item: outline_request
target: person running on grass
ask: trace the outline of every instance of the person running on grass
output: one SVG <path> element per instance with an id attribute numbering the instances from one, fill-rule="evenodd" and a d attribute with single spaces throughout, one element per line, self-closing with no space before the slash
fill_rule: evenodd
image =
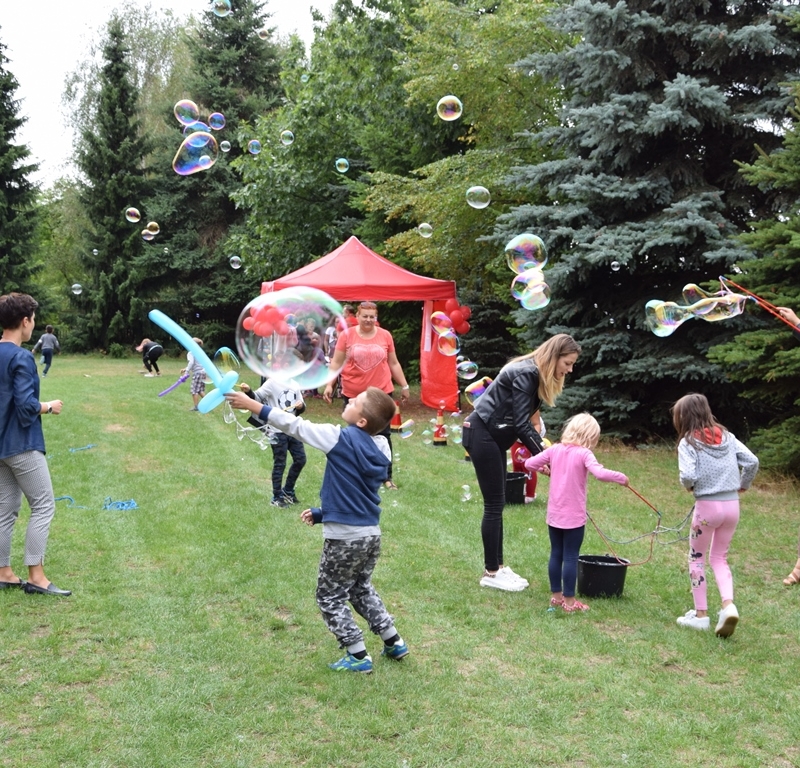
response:
<path id="1" fill-rule="evenodd" d="M 734 631 L 740 617 L 733 601 L 733 581 L 727 558 L 728 549 L 739 520 L 739 494 L 749 488 L 758 470 L 759 462 L 756 456 L 730 432 L 716 421 L 705 395 L 692 393 L 679 399 L 671 408 L 673 423 L 679 438 L 678 451 L 680 483 L 689 491 L 694 493 L 695 501 L 690 536 L 689 571 L 695 608 L 677 619 L 678 625 L 699 630 L 707 630 L 711 627 L 707 609 L 707 584 L 705 576 L 705 559 L 707 551 L 723 606 L 715 629 L 717 636 L 728 638 Z"/>
<path id="2" fill-rule="evenodd" d="M 372 632 L 380 636 L 384 644 L 381 654 L 398 661 L 409 654 L 408 646 L 396 631 L 393 621 L 371 581 L 381 548 L 379 489 L 386 476 L 390 455 L 387 441 L 380 433 L 389 423 L 396 410 L 392 397 L 377 387 L 369 387 L 347 402 L 342 416 L 348 427 L 329 424 L 313 424 L 293 414 L 260 403 L 243 392 L 232 392 L 225 395 L 232 407 L 249 410 L 271 426 L 323 451 L 327 458 L 321 491 L 321 508 L 305 509 L 299 517 L 308 525 L 323 523 L 324 544 L 318 574 L 316 599 L 326 625 L 347 652 L 343 658 L 329 665 L 333 670 L 371 673 L 373 668 L 361 630 L 355 622 L 347 601 L 367 621 Z"/>
<path id="3" fill-rule="evenodd" d="M 592 453 L 600 437 L 600 426 L 594 417 L 586 412 L 572 417 L 566 422 L 559 442 L 524 461 L 527 471 L 545 471 L 550 477 L 546 518 L 551 546 L 548 570 L 551 593 L 550 606 L 555 609 L 561 607 L 565 612 L 586 611 L 589 607 L 575 598 L 578 556 L 584 537 L 587 514 L 587 489 L 588 473 L 605 482 L 615 482 L 624 486 L 628 486 L 628 478 L 622 473 L 604 468 Z"/>

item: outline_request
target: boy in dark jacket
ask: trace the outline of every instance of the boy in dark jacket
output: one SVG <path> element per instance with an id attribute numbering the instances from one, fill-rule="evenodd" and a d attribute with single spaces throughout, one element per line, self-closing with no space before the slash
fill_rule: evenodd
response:
<path id="1" fill-rule="evenodd" d="M 390 459 L 388 444 L 385 438 L 377 434 L 387 426 L 396 411 L 391 397 L 377 387 L 370 387 L 348 403 L 342 415 L 347 427 L 312 423 L 294 415 L 259 403 L 241 392 L 229 392 L 226 397 L 234 408 L 249 410 L 271 426 L 326 453 L 327 461 L 321 491 L 321 507 L 303 510 L 301 520 L 310 525 L 322 523 L 324 542 L 317 583 L 316 598 L 325 623 L 347 653 L 343 658 L 328 666 L 337 671 L 373 672 L 372 658 L 367 654 L 362 632 L 355 622 L 347 601 L 367 621 L 372 632 L 379 635 L 384 642 L 382 654 L 397 661 L 408 654 L 408 648 L 395 629 L 392 619 L 371 582 L 371 577 L 380 553 L 381 535 L 379 525 L 380 511 L 378 490 L 385 479 Z"/>

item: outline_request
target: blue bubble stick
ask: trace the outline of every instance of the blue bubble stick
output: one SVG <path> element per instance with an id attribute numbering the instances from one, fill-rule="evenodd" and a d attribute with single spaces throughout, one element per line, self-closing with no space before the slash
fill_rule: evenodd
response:
<path id="1" fill-rule="evenodd" d="M 168 333 L 188 351 L 192 353 L 194 357 L 201 365 L 210 379 L 216 387 L 203 397 L 198 406 L 198 410 L 202 413 L 208 413 L 223 402 L 225 394 L 231 391 L 237 382 L 240 375 L 235 371 L 230 371 L 223 376 L 200 346 L 196 343 L 186 331 L 160 310 L 155 309 L 150 311 L 148 315 L 151 321 Z"/>

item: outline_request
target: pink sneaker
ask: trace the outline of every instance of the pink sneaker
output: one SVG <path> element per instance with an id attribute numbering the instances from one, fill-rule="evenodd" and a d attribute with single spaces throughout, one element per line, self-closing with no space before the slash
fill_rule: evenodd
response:
<path id="1" fill-rule="evenodd" d="M 568 613 L 582 611 L 580 612 L 589 611 L 589 606 L 580 602 L 576 599 L 572 605 L 568 605 L 565 601 L 562 605 L 563 610 Z"/>

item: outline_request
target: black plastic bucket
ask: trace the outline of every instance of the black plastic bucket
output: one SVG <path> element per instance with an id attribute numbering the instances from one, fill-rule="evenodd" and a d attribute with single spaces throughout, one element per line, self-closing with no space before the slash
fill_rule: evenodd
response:
<path id="1" fill-rule="evenodd" d="M 580 555 L 578 559 L 577 580 L 577 590 L 583 596 L 594 598 L 599 597 L 622 597 L 627 567 L 630 561 L 609 556 L 589 555 Z"/>
<path id="2" fill-rule="evenodd" d="M 508 472 L 506 480 L 506 487 L 505 496 L 506 504 L 525 504 L 525 486 L 527 478 L 526 473 L 520 472 Z"/>

